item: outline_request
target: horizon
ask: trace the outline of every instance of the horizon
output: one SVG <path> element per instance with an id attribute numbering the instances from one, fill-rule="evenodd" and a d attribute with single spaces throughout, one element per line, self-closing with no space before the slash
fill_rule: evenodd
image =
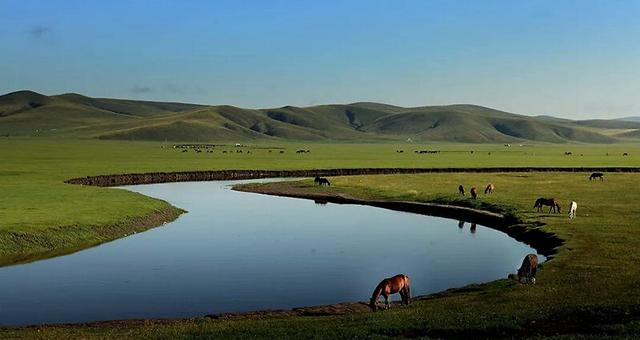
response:
<path id="1" fill-rule="evenodd" d="M 179 4 L 168 1 L 115 2 L 21 1 L 8 0 L 0 3 L 0 34 L 5 44 L 0 59 L 0 71 L 5 81 L 0 84 L 0 92 L 8 93 L 25 89 L 48 95 L 55 93 L 78 93 L 91 97 L 174 102 L 259 108 L 365 102 L 375 102 L 405 107 L 471 104 L 529 116 L 545 115 L 576 120 L 621 118 L 640 116 L 640 107 L 635 94 L 640 91 L 640 46 L 628 43 L 640 35 L 640 23 L 635 19 L 640 12 L 640 3 L 615 3 L 596 1 L 540 1 L 533 3 L 501 1 L 475 2 L 419 1 L 382 1 L 365 6 L 362 2 L 242 2 L 226 1 Z"/>

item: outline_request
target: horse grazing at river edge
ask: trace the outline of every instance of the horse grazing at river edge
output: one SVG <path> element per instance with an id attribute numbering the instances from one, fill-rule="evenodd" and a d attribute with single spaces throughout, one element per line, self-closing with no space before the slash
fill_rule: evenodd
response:
<path id="1" fill-rule="evenodd" d="M 539 198 L 535 201 L 534 206 L 535 209 L 536 207 L 538 212 L 542 212 L 543 208 L 543 206 L 548 206 L 550 207 L 549 212 L 550 214 L 552 210 L 555 213 L 560 213 L 561 208 L 560 207 L 559 203 L 553 198 Z"/>
<path id="2" fill-rule="evenodd" d="M 458 190 L 460 195 L 465 196 L 465 190 L 463 186 L 461 185 L 459 185 Z"/>
<path id="3" fill-rule="evenodd" d="M 495 185 L 494 185 L 491 183 L 489 183 L 486 187 L 484 193 L 487 194 L 491 194 L 495 189 Z"/>
<path id="4" fill-rule="evenodd" d="M 524 259 L 521 266 L 517 272 L 518 281 L 522 283 L 530 283 L 535 284 L 536 279 L 535 278 L 537 270 L 538 260 L 537 255 L 533 254 L 527 254 Z"/>
<path id="5" fill-rule="evenodd" d="M 470 190 L 470 192 L 472 199 L 477 199 L 477 191 L 476 187 L 472 187 Z"/>
<path id="6" fill-rule="evenodd" d="M 599 172 L 595 172 L 591 174 L 589 178 L 590 181 L 596 179 L 604 180 L 603 179 L 604 174 Z"/>
<path id="7" fill-rule="evenodd" d="M 390 307 L 389 295 L 397 293 L 401 294 L 402 304 L 409 305 L 411 297 L 410 294 L 410 281 L 409 277 L 403 274 L 399 274 L 392 277 L 383 279 L 374 290 L 369 305 L 373 311 L 377 311 L 377 303 L 381 294 L 385 299 L 385 310 Z"/>
<path id="8" fill-rule="evenodd" d="M 571 201 L 569 205 L 569 218 L 571 219 L 575 218 L 576 214 L 577 207 L 577 203 L 575 201 Z"/>
<path id="9" fill-rule="evenodd" d="M 330 186 L 331 185 L 329 180 L 325 178 L 317 176 L 314 179 L 314 183 L 321 186 L 324 185 Z"/>

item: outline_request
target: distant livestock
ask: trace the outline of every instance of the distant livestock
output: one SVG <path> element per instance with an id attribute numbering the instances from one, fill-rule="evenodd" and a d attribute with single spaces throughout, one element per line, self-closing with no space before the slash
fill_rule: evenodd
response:
<path id="1" fill-rule="evenodd" d="M 628 153 L 626 152 L 622 154 L 624 155 L 622 156 L 628 156 Z"/>
<path id="2" fill-rule="evenodd" d="M 535 209 L 536 207 L 538 212 L 543 212 L 543 206 L 548 206 L 550 207 L 549 212 L 550 214 L 552 210 L 555 213 L 560 213 L 561 208 L 558 202 L 553 198 L 539 198 L 535 201 L 534 206 Z"/>
<path id="3" fill-rule="evenodd" d="M 570 219 L 572 219 L 576 217 L 577 204 L 575 201 L 571 201 L 569 205 L 569 214 L 568 214 Z"/>
<path id="4" fill-rule="evenodd" d="M 465 194 L 465 190 L 463 186 L 461 185 L 459 185 L 458 190 L 460 195 L 464 196 Z"/>
<path id="5" fill-rule="evenodd" d="M 564 152 L 565 155 L 572 155 L 572 152 L 568 151 L 569 152 Z"/>
<path id="6" fill-rule="evenodd" d="M 295 152 L 299 154 L 304 153 L 310 153 L 310 150 L 309 150 L 299 149 L 301 150 L 298 150 Z"/>
<path id="7" fill-rule="evenodd" d="M 589 177 L 590 182 L 591 180 L 598 179 L 603 180 L 603 178 L 604 174 L 600 172 L 593 172 Z"/>
<path id="8" fill-rule="evenodd" d="M 537 255 L 533 254 L 529 254 L 525 256 L 525 257 L 520 268 L 517 270 L 518 281 L 522 283 L 528 283 L 535 284 L 536 280 L 535 278 L 537 270 L 538 260 Z"/>
<path id="9" fill-rule="evenodd" d="M 491 194 L 495 189 L 495 185 L 494 185 L 491 183 L 489 183 L 486 187 L 484 193 L 487 194 Z"/>
<path id="10" fill-rule="evenodd" d="M 476 187 L 472 187 L 470 190 L 470 192 L 472 199 L 477 199 L 477 191 Z"/>
<path id="11" fill-rule="evenodd" d="M 329 186 L 331 185 L 329 180 L 325 178 L 317 176 L 314 179 L 314 183 L 317 185 L 321 186 L 324 185 Z"/>

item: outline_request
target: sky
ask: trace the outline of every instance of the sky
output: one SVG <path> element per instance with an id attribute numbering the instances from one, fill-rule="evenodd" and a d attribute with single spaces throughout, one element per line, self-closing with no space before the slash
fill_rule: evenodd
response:
<path id="1" fill-rule="evenodd" d="M 74 92 L 90 96 L 231 105 L 258 108 L 372 101 L 405 106 L 438 105 L 460 103 L 476 104 L 527 115 L 550 115 L 578 119 L 640 115 L 640 1 L 599 0 L 520 0 L 367 1 L 329 0 L 236 0 L 184 1 L 0 0 L 0 94 L 25 89 L 49 95 Z"/>

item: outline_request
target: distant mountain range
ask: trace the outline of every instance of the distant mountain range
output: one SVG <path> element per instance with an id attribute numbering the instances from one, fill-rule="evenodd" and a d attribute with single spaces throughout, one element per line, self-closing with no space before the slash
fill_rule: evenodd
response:
<path id="1" fill-rule="evenodd" d="M 631 116 L 633 117 L 629 117 L 619 118 L 615 120 L 625 121 L 636 122 L 640 122 L 640 116 Z"/>
<path id="2" fill-rule="evenodd" d="M 74 94 L 47 96 L 30 91 L 20 91 L 0 96 L 0 136 L 54 136 L 130 140 L 205 141 L 266 140 L 308 140 L 367 141 L 388 140 L 437 141 L 479 143 L 507 143 L 529 141 L 560 143 L 568 142 L 607 143 L 640 138 L 640 118 L 615 120 L 590 120 L 576 121 L 545 116 L 531 117 L 474 105 L 427 106 L 408 108 L 369 102 L 301 107 L 288 106 L 268 109 L 247 109 L 230 106 L 214 106 L 177 103 L 95 98 Z"/>

